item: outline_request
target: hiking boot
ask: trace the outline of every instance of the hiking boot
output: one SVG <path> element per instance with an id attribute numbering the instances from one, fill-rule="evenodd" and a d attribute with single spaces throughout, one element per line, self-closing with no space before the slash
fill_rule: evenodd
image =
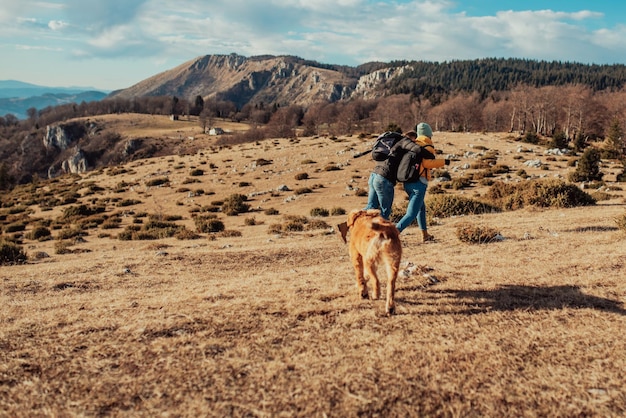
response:
<path id="1" fill-rule="evenodd" d="M 435 240 L 434 236 L 430 235 L 426 230 L 422 230 L 422 242 L 426 243 L 427 242 L 431 242 L 435 241 Z"/>
<path id="2" fill-rule="evenodd" d="M 348 229 L 349 229 L 346 222 L 342 222 L 344 223 L 337 224 L 337 230 L 341 237 L 344 243 L 347 243 L 347 238 Z"/>

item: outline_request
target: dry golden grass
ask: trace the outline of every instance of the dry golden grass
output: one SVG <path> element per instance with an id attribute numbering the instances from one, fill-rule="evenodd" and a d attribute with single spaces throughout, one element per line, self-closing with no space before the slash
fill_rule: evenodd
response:
<path id="1" fill-rule="evenodd" d="M 596 206 L 557 210 L 528 208 L 512 212 L 439 219 L 430 229 L 437 241 L 421 245 L 415 227 L 403 232 L 403 268 L 397 284 L 397 316 L 385 317 L 383 301 L 359 300 L 346 247 L 330 228 L 273 235 L 267 229 L 285 215 L 308 216 L 312 208 L 360 208 L 367 199 L 354 191 L 365 188 L 372 161 L 349 157 L 368 145 L 357 138 L 306 138 L 299 140 L 272 140 L 186 156 L 166 157 L 133 162 L 113 176 L 107 170 L 82 176 L 79 182 L 95 182 L 105 190 L 79 199 L 137 199 L 143 203 L 121 208 L 108 200 L 106 213 L 123 212 L 120 229 L 94 229 L 72 248 L 83 251 L 54 255 L 54 241 L 24 241 L 28 255 L 45 252 L 52 256 L 21 265 L 0 267 L 0 416 L 226 416 L 267 417 L 430 416 L 453 417 L 549 416 L 554 417 L 589 416 L 616 417 L 626 415 L 626 306 L 626 240 L 614 221 L 625 212 L 624 191 L 611 192 L 615 197 Z M 134 220 L 130 211 L 184 216 L 178 223 L 195 231 L 191 212 L 235 193 L 250 194 L 251 213 L 228 217 L 218 213 L 227 230 L 240 230 L 241 235 L 189 240 L 121 241 L 114 237 Z M 434 134 L 444 152 L 460 155 L 474 143 L 501 150 L 499 161 L 518 170 L 522 163 L 514 158 L 518 144 L 497 135 Z M 464 244 L 456 238 L 457 227 L 466 222 L 499 230 L 505 240 L 479 245 Z M 177 192 L 194 167 L 206 168 L 198 183 L 184 184 L 192 190 L 204 188 L 204 195 Z M 558 160 L 549 171 L 524 168 L 532 175 L 563 173 L 571 169 Z M 58 219 L 64 207 L 43 212 L 36 205 L 30 217 Z M 146 180 L 167 175 L 170 185 L 147 188 Z M 313 193 L 274 192 L 283 183 L 293 191 L 308 186 Z M 343 216 L 322 217 L 331 225 L 344 220 Z M 131 185 L 122 192 L 112 191 L 122 180 Z M 467 196 L 482 192 L 478 187 L 459 191 Z M 294 175 L 307 171 L 309 179 L 295 180 Z M 279 215 L 265 215 L 267 208 L 277 208 Z M 323 170 L 332 163 L 342 168 L 336 171 Z M 268 165 L 255 164 L 259 158 L 273 161 Z M 454 166 L 472 161 L 462 157 Z"/>

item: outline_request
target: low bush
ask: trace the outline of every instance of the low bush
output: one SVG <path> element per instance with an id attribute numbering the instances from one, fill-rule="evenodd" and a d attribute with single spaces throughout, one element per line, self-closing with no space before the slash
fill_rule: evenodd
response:
<path id="1" fill-rule="evenodd" d="M 88 235 L 88 233 L 81 229 L 76 227 L 72 228 L 66 228 L 68 227 L 61 229 L 57 235 L 57 239 L 60 240 L 65 240 Z"/>
<path id="2" fill-rule="evenodd" d="M 120 207 L 125 207 L 135 205 L 142 203 L 140 200 L 134 199 L 126 199 L 117 203 L 117 206 Z"/>
<path id="3" fill-rule="evenodd" d="M 4 232 L 6 233 L 10 233 L 24 231 L 26 228 L 26 224 L 22 222 L 17 222 L 8 225 L 4 228 Z"/>
<path id="4" fill-rule="evenodd" d="M 448 217 L 499 212 L 500 210 L 496 207 L 487 203 L 465 197 L 447 194 L 436 194 L 426 198 L 427 216 L 431 219 L 436 217 L 443 218 Z"/>
<path id="5" fill-rule="evenodd" d="M 69 221 L 74 220 L 78 218 L 90 216 L 95 214 L 104 212 L 106 208 L 99 206 L 89 206 L 83 204 L 75 206 L 70 206 L 64 209 L 62 213 L 62 219 Z"/>
<path id="6" fill-rule="evenodd" d="M 514 210 L 529 206 L 543 207 L 566 208 L 593 205 L 596 203 L 595 199 L 575 185 L 556 179 L 552 180 L 536 180 L 514 184 L 500 182 L 496 182 L 487 192 L 485 198 L 495 206 L 497 206 L 503 210 Z"/>
<path id="7" fill-rule="evenodd" d="M 309 230 L 315 230 L 326 229 L 330 228 L 330 225 L 325 221 L 321 219 L 313 219 L 306 224 L 306 229 Z"/>
<path id="8" fill-rule="evenodd" d="M 285 232 L 300 232 L 305 230 L 309 221 L 305 216 L 289 215 L 284 215 L 284 222 L 281 224 L 276 223 L 269 226 L 268 233 L 277 234 Z"/>
<path id="9" fill-rule="evenodd" d="M 310 211 L 310 216 L 315 217 L 325 217 L 329 216 L 329 212 L 327 209 L 319 207 L 315 207 L 317 208 L 312 208 Z"/>
<path id="10" fill-rule="evenodd" d="M 33 240 L 37 240 L 42 241 L 48 239 L 51 235 L 51 231 L 47 227 L 41 226 L 37 226 L 32 229 L 26 236 L 27 239 Z"/>
<path id="11" fill-rule="evenodd" d="M 71 243 L 67 241 L 62 240 L 56 242 L 54 247 L 55 249 L 55 254 L 59 254 L 60 255 L 72 253 L 71 247 Z"/>
<path id="12" fill-rule="evenodd" d="M 198 234 L 190 230 L 185 227 L 182 227 L 178 229 L 174 235 L 175 238 L 181 240 L 188 240 L 199 239 L 200 237 Z"/>
<path id="13" fill-rule="evenodd" d="M 488 243 L 500 240 L 500 233 L 495 229 L 488 227 L 474 225 L 466 223 L 457 227 L 456 234 L 460 241 L 471 244 L 481 244 Z"/>
<path id="14" fill-rule="evenodd" d="M 154 215 L 150 215 L 144 224 L 140 225 L 131 224 L 126 227 L 125 230 L 118 234 L 118 240 L 153 240 L 171 237 L 175 236 L 185 226 L 178 225 L 173 222 L 167 220 L 163 217 Z"/>
<path id="15" fill-rule="evenodd" d="M 223 222 L 215 217 L 216 216 L 196 216 L 194 219 L 195 226 L 197 231 L 201 233 L 214 233 L 223 231 L 226 228 Z"/>
<path id="16" fill-rule="evenodd" d="M 167 184 L 169 184 L 169 178 L 165 177 L 160 177 L 162 178 L 156 178 L 149 180 L 145 181 L 145 185 L 151 187 L 155 186 L 159 186 Z"/>
<path id="17" fill-rule="evenodd" d="M 22 247 L 15 243 L 4 240 L 0 240 L 0 265 L 8 265 L 19 264 L 23 263 L 27 260 L 27 256 Z"/>
<path id="18" fill-rule="evenodd" d="M 220 232 L 217 234 L 221 237 L 241 237 L 242 235 L 243 234 L 239 231 L 235 230 L 224 230 Z"/>
<path id="19" fill-rule="evenodd" d="M 226 198 L 222 205 L 222 212 L 229 216 L 235 216 L 240 213 L 244 213 L 249 211 L 250 205 L 246 203 L 247 199 L 246 195 L 238 194 L 233 194 Z"/>
<path id="20" fill-rule="evenodd" d="M 326 171 L 338 171 L 342 169 L 339 166 L 332 164 L 325 166 L 323 170 Z"/>

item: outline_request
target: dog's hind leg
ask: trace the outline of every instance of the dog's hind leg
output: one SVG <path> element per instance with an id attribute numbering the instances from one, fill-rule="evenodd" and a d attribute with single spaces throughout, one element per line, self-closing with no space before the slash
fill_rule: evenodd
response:
<path id="1" fill-rule="evenodd" d="M 377 273 L 377 259 L 369 257 L 364 260 L 365 276 L 371 279 L 372 295 L 372 299 L 375 300 L 379 299 L 380 295 L 380 282 Z"/>
<path id="2" fill-rule="evenodd" d="M 395 292 L 396 282 L 399 270 L 400 262 L 400 257 L 387 257 L 384 261 L 386 268 L 387 278 L 386 301 L 386 311 L 387 315 L 391 315 L 395 314 Z"/>
<path id="3" fill-rule="evenodd" d="M 356 255 L 352 255 L 352 263 L 354 267 L 355 271 L 357 288 L 361 298 L 366 299 L 368 298 L 368 292 L 366 282 L 364 275 L 363 257 L 359 254 L 354 254 Z"/>

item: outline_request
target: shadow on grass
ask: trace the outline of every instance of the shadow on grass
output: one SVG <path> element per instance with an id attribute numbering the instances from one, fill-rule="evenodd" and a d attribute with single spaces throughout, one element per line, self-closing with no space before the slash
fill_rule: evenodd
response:
<path id="1" fill-rule="evenodd" d="M 592 309 L 626 315 L 626 311 L 620 301 L 585 294 L 576 286 L 551 286 L 547 287 L 535 286 L 506 285 L 492 290 L 456 290 L 452 289 L 446 290 L 429 289 L 424 292 L 436 298 L 454 298 L 448 302 L 457 308 L 462 308 L 456 312 L 468 314 L 483 313 L 490 311 L 542 310 L 552 310 L 568 308 L 573 309 Z"/>

